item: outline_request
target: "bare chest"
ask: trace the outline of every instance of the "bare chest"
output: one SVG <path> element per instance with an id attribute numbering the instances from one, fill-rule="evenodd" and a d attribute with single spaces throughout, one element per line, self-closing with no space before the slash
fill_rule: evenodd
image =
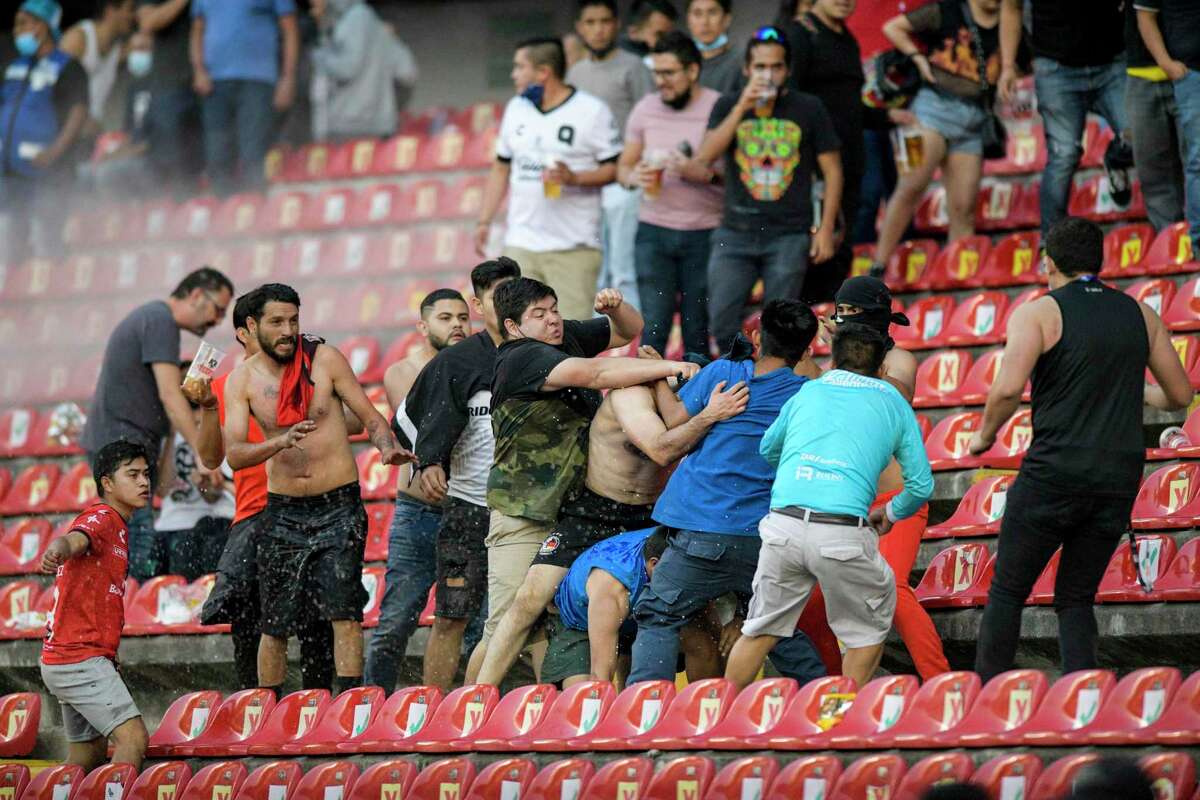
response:
<path id="1" fill-rule="evenodd" d="M 280 380 L 255 372 L 251 378 L 249 390 L 251 410 L 255 418 L 268 434 L 279 432 L 278 415 L 280 396 Z M 324 420 L 328 418 L 335 405 L 336 400 L 332 381 L 318 371 L 313 377 L 313 395 L 308 407 L 307 418 L 317 423 L 319 428 Z"/>

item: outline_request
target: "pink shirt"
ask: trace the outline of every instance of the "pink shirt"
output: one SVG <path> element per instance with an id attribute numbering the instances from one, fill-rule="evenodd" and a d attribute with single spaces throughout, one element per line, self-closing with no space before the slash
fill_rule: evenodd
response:
<path id="1" fill-rule="evenodd" d="M 694 98 L 684 110 L 678 111 L 665 104 L 657 92 L 644 96 L 634 107 L 627 122 L 625 143 L 640 142 L 643 146 L 643 154 L 651 150 L 677 151 L 680 142 L 687 141 L 695 154 L 699 151 L 701 141 L 708 128 L 709 116 L 721 94 L 710 89 L 696 86 Z M 702 230 L 717 228 L 721 219 L 723 196 L 722 187 L 682 181 L 678 174 L 669 170 L 664 174 L 661 192 L 655 200 L 644 196 L 640 205 L 639 220 L 650 224 L 677 230 Z"/>

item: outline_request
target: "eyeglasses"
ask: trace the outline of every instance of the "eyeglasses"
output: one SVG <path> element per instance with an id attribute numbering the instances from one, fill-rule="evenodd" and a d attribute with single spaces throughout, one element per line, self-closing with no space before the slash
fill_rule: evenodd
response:
<path id="1" fill-rule="evenodd" d="M 219 319 L 223 319 L 227 312 L 227 305 L 222 305 L 213 294 L 206 290 L 202 290 L 204 295 L 212 304 L 216 312 Z"/>
<path id="2" fill-rule="evenodd" d="M 652 71 L 652 75 L 657 78 L 665 79 L 669 79 L 684 72 L 684 70 L 680 68 L 661 70 L 656 69 Z"/>
<path id="3" fill-rule="evenodd" d="M 755 30 L 752 36 L 752 40 L 763 42 L 775 42 L 782 43 L 784 39 L 783 33 L 777 27 L 768 25 L 769 26 L 763 26 Z"/>

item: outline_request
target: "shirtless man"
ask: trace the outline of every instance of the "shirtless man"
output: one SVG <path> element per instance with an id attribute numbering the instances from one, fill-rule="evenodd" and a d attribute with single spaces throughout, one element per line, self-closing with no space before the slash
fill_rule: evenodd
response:
<path id="1" fill-rule="evenodd" d="M 527 636 L 552 599 L 573 562 L 594 544 L 626 531 L 655 526 L 650 514 L 675 462 L 688 453 L 716 422 L 738 415 L 747 405 L 749 392 L 743 381 L 727 389 L 724 382 L 715 385 L 706 408 L 681 426 L 669 431 L 658 413 L 652 386 L 641 385 L 610 391 L 591 422 L 585 486 L 563 502 L 556 527 L 540 548 L 514 601 L 501 620 L 487 650 L 476 682 L 498 685 L 517 658 Z M 661 358 L 653 349 L 644 346 L 639 354 L 642 358 Z"/>
<path id="2" fill-rule="evenodd" d="M 278 689 L 286 677 L 286 639 L 314 617 L 331 621 L 334 630 L 335 692 L 361 684 L 363 659 L 362 609 L 367 597 L 360 580 L 367 521 L 360 494 L 357 469 L 348 440 L 343 403 L 363 422 L 371 443 L 380 451 L 383 463 L 395 465 L 413 461 L 412 454 L 400 448 L 385 419 L 368 400 L 345 358 L 334 348 L 300 336 L 299 296 L 290 286 L 268 283 L 249 312 L 248 331 L 260 341 L 261 352 L 247 359 L 231 373 L 226 386 L 225 450 L 230 467 L 237 470 L 267 461 L 269 494 L 258 554 L 263 609 L 259 661 L 259 684 Z M 254 416 L 266 438 L 263 443 L 248 443 L 249 417 Z"/>

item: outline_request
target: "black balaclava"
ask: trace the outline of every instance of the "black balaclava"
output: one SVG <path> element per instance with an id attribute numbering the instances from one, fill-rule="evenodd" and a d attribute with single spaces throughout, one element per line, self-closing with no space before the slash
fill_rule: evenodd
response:
<path id="1" fill-rule="evenodd" d="M 843 317 L 835 313 L 833 320 L 838 325 L 851 321 L 868 326 L 882 333 L 886 339 L 888 350 L 895 344 L 889 334 L 891 324 L 903 326 L 911 325 L 909 319 L 902 313 L 892 311 L 890 291 L 884 282 L 874 277 L 864 275 L 846 279 L 835 295 L 835 304 L 853 306 L 862 310 L 856 315 Z"/>

